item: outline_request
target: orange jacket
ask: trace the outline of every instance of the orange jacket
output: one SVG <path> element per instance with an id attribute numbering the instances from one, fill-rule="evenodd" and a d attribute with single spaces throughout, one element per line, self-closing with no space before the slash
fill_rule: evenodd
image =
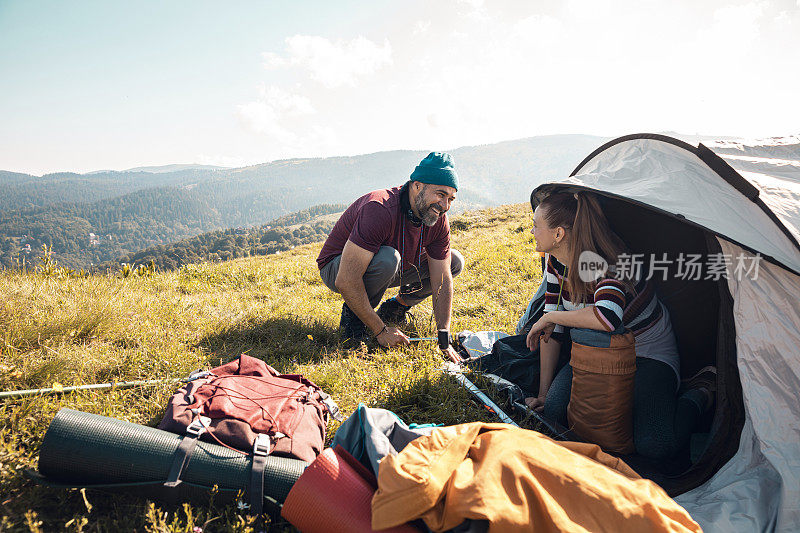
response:
<path id="1" fill-rule="evenodd" d="M 434 429 L 431 435 L 417 438 L 396 456 L 389 455 L 380 462 L 378 481 L 379 487 L 372 500 L 372 528 L 381 529 L 396 526 L 421 517 L 434 532 L 454 528 L 466 519 L 489 520 L 489 532 L 540 531 L 598 531 L 633 532 L 662 531 L 676 532 L 701 531 L 699 525 L 655 483 L 641 478 L 622 461 L 605 453 L 597 445 L 569 442 L 557 442 L 535 431 L 524 430 L 506 424 L 478 422 Z"/>

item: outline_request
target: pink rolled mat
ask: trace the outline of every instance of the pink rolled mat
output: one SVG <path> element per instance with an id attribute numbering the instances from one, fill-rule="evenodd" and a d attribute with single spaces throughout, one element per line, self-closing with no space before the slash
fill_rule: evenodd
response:
<path id="1" fill-rule="evenodd" d="M 304 533 L 371 533 L 375 531 L 371 527 L 371 501 L 377 486 L 377 482 L 373 474 L 342 447 L 337 446 L 336 450 L 327 448 L 308 466 L 289 492 L 282 509 L 281 515 L 293 525 Z M 419 533 L 418 529 L 410 525 L 406 525 L 380 531 L 386 533 Z"/>

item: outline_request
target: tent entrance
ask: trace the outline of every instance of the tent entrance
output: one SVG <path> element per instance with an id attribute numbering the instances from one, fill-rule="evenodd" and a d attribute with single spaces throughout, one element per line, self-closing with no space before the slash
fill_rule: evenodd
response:
<path id="1" fill-rule="evenodd" d="M 641 474 L 657 482 L 672 496 L 688 491 L 709 479 L 736 453 L 744 420 L 742 392 L 736 360 L 735 328 L 732 299 L 725 277 L 707 279 L 706 265 L 710 257 L 721 252 L 717 238 L 710 232 L 674 217 L 616 197 L 606 197 L 597 191 L 610 225 L 635 254 L 642 254 L 642 274 L 648 276 L 652 258 L 660 269 L 652 269 L 652 278 L 659 296 L 669 311 L 681 358 L 681 378 L 687 378 L 706 365 L 716 365 L 718 373 L 718 389 L 714 411 L 703 419 L 695 430 L 690 446 L 672 462 L 655 462 L 636 455 L 624 459 Z M 678 263 L 681 256 L 687 261 L 690 255 L 699 256 L 702 267 L 698 280 L 693 271 L 689 276 L 685 263 Z"/>

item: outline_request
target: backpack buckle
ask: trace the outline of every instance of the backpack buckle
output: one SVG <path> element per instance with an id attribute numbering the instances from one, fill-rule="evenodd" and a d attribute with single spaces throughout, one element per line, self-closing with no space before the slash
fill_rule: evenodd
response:
<path id="1" fill-rule="evenodd" d="M 325 406 L 331 415 L 337 422 L 341 422 L 343 419 L 338 406 L 329 395 L 321 401 Z"/>
<path id="2" fill-rule="evenodd" d="M 190 382 L 195 380 L 204 378 L 209 376 L 213 376 L 213 373 L 211 371 L 207 371 L 197 370 L 191 374 L 182 381 L 186 382 Z"/>
<path id="3" fill-rule="evenodd" d="M 261 455 L 266 456 L 270 454 L 271 448 L 271 441 L 268 435 L 264 434 L 258 434 L 255 439 L 254 443 L 253 452 L 254 455 Z"/>
<path id="4" fill-rule="evenodd" d="M 186 433 L 195 437 L 198 437 L 208 429 L 208 425 L 211 423 L 211 419 L 205 416 L 201 415 L 195 418 L 194 418 L 190 425 L 186 429 Z"/>

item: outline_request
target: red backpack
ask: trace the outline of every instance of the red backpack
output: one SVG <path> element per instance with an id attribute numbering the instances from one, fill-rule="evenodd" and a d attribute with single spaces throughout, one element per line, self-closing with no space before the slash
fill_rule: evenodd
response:
<path id="1" fill-rule="evenodd" d="M 243 354 L 237 359 L 212 370 L 204 377 L 193 380 L 177 391 L 172 398 L 158 427 L 174 433 L 194 435 L 204 440 L 213 441 L 247 452 L 257 452 L 297 458 L 311 463 L 323 449 L 329 415 L 338 418 L 338 406 L 317 385 L 300 375 L 294 374 L 282 375 L 261 360 Z"/>

